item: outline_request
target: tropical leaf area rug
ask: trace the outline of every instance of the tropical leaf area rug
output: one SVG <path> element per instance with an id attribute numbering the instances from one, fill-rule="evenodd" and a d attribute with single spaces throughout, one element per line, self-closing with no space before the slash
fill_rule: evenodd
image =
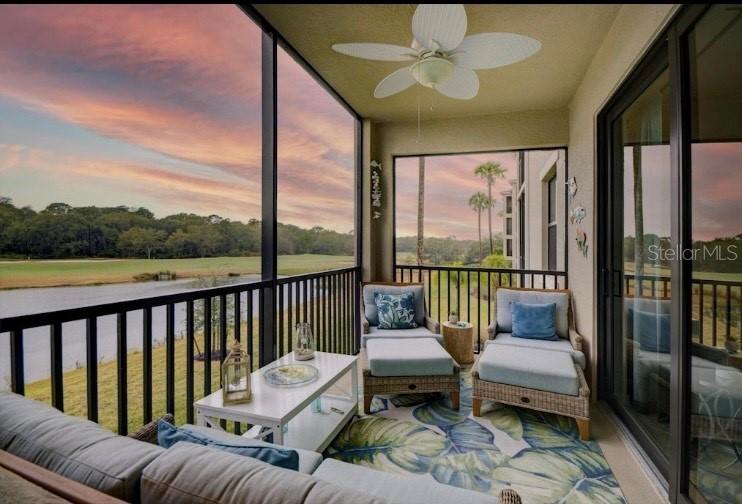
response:
<path id="1" fill-rule="evenodd" d="M 471 416 L 471 375 L 463 372 L 460 411 L 453 410 L 447 395 L 433 394 L 375 396 L 371 408 L 372 414 L 356 419 L 344 429 L 327 449 L 325 456 L 383 471 L 424 475 L 442 483 L 496 495 L 505 487 L 513 487 L 527 504 L 552 503 L 621 503 L 625 501 L 618 484 L 596 441 L 581 442 L 574 421 L 569 418 L 485 402 L 481 418 Z"/>

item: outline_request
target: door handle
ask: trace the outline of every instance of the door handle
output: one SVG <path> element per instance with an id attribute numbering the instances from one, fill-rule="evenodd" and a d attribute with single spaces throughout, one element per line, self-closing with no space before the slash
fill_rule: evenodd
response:
<path id="1" fill-rule="evenodd" d="M 622 297 L 623 293 L 623 276 L 621 271 L 613 270 L 613 280 L 612 284 L 613 288 L 613 295 L 616 297 Z"/>

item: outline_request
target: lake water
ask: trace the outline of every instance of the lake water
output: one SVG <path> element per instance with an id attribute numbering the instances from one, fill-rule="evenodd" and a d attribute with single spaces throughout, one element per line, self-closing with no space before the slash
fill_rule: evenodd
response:
<path id="1" fill-rule="evenodd" d="M 204 288 L 202 281 L 194 278 L 173 281 L 129 283 L 94 286 L 18 289 L 0 291 L 0 318 L 119 301 L 164 295 L 179 292 Z M 48 326 L 24 330 L 25 382 L 30 383 L 50 376 L 50 331 Z M 65 371 L 86 365 L 85 324 L 84 320 L 63 324 L 63 366 Z M 98 361 L 107 361 L 116 358 L 116 315 L 111 315 L 98 318 Z M 127 314 L 127 346 L 130 351 L 142 348 L 143 316 L 140 310 Z M 0 389 L 7 389 L 10 385 L 9 333 L 2 333 L 0 337 Z M 153 308 L 153 345 L 165 340 L 165 307 Z M 186 303 L 175 304 L 175 319 L 176 335 L 185 332 Z M 259 280 L 259 276 L 252 275 L 226 279 L 219 284 L 239 283 Z M 247 294 L 243 293 L 241 297 L 243 318 L 246 312 Z M 253 293 L 253 309 L 256 314 L 258 307 L 258 291 Z"/>

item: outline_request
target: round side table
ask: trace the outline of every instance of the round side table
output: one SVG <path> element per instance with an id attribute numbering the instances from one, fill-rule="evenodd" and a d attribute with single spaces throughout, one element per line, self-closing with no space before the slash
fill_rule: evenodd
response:
<path id="1" fill-rule="evenodd" d="M 444 347 L 449 354 L 460 364 L 470 364 L 474 362 L 473 347 L 473 326 L 468 323 L 464 327 L 444 321 L 441 325 Z"/>

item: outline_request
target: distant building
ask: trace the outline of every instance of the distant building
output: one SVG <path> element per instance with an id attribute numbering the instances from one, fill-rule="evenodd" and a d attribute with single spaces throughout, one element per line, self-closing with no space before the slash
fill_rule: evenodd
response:
<path id="1" fill-rule="evenodd" d="M 513 241 L 513 223 L 514 219 L 513 206 L 513 189 L 501 192 L 501 200 L 503 203 L 502 218 L 503 216 L 503 254 L 506 259 L 513 261 L 513 254 L 514 250 Z M 511 185 L 515 187 L 517 184 L 517 180 L 512 180 Z"/>
<path id="2" fill-rule="evenodd" d="M 565 180 L 565 152 L 561 150 L 537 150 L 519 153 L 517 178 L 510 181 L 511 189 L 501 192 L 503 227 L 503 255 L 511 260 L 514 268 L 541 270 L 564 270 Z"/>

